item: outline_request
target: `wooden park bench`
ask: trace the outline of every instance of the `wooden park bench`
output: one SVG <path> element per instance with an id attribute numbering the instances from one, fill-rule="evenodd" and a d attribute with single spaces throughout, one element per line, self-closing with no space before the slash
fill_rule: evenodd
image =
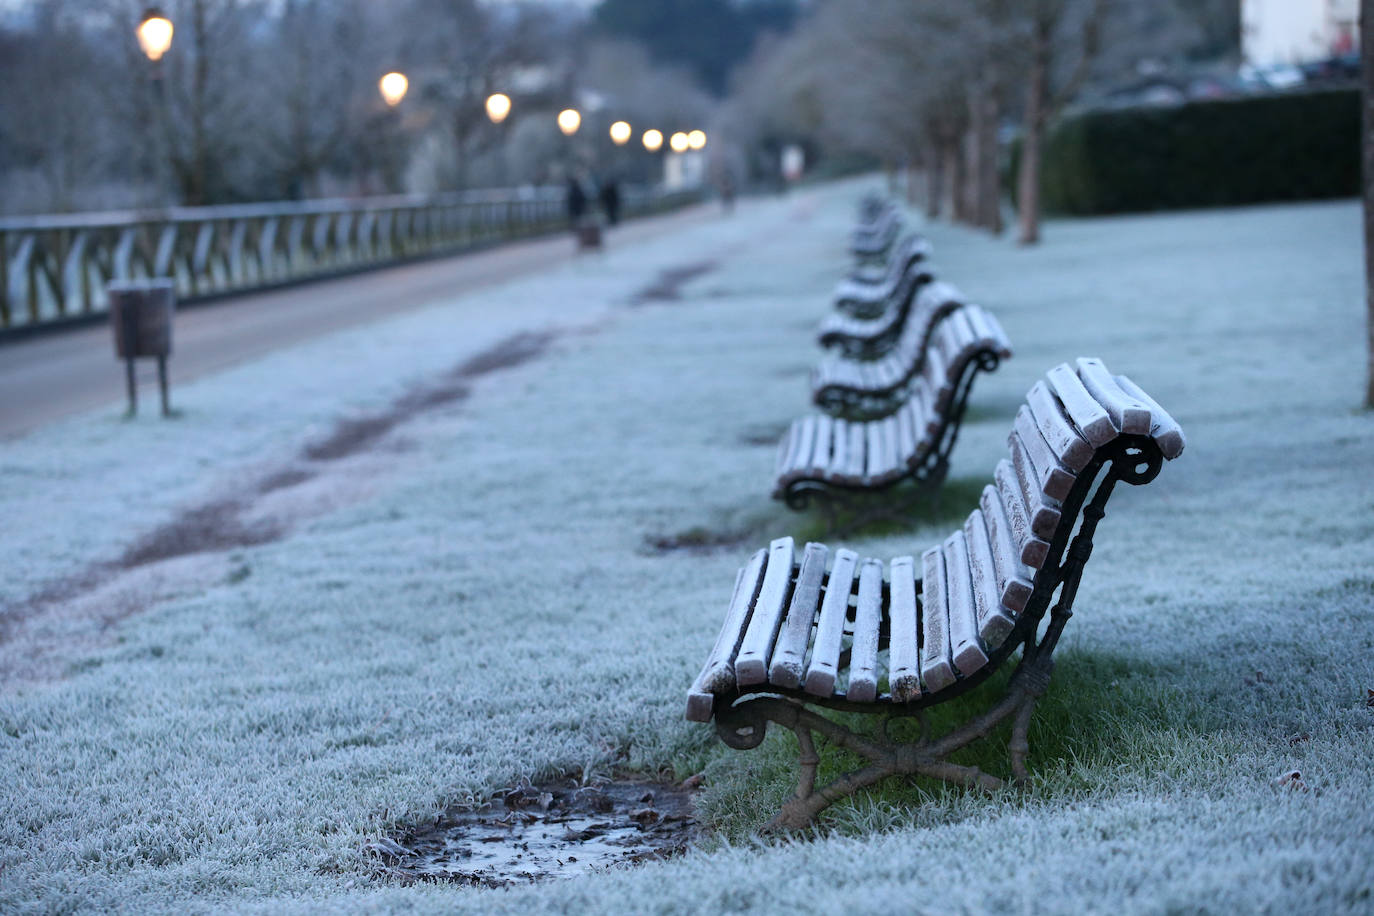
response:
<path id="1" fill-rule="evenodd" d="M 921 258 L 909 263 L 880 313 L 872 317 L 860 317 L 840 311 L 833 312 L 824 319 L 818 330 L 818 341 L 822 348 L 837 350 L 844 358 L 852 360 L 876 360 L 890 352 L 900 338 L 912 313 L 918 296 L 935 278 L 933 269 Z"/>
<path id="2" fill-rule="evenodd" d="M 900 213 L 895 206 L 888 205 L 870 222 L 862 224 L 855 229 L 851 237 L 850 252 L 860 264 L 885 259 L 890 249 L 899 236 L 903 223 Z"/>
<path id="3" fill-rule="evenodd" d="M 830 528 L 835 531 L 836 511 L 853 493 L 885 490 L 911 480 L 911 498 L 884 500 L 852 523 L 861 525 L 875 517 L 909 513 L 917 501 L 932 497 L 943 483 L 977 372 L 993 372 L 1011 353 L 1009 342 L 993 317 L 977 305 L 958 305 L 944 314 L 933 333 L 925 333 L 928 354 L 921 361 L 922 368 L 906 388 L 906 400 L 882 419 L 848 420 L 823 414 L 804 417 L 794 422 L 778 448 L 774 496 L 800 512 L 816 500 L 829 516 Z"/>
<path id="4" fill-rule="evenodd" d="M 838 283 L 833 296 L 834 307 L 842 315 L 863 318 L 875 318 L 885 313 L 903 297 L 911 295 L 914 284 L 923 277 L 929 279 L 929 274 L 921 270 L 921 265 L 931 252 L 930 244 L 920 235 L 912 234 L 905 237 L 893 247 L 882 273 L 866 280 L 852 274 Z"/>
<path id="5" fill-rule="evenodd" d="M 875 359 L 855 359 L 840 355 L 827 356 L 814 370 L 811 379 L 813 402 L 827 413 L 853 420 L 876 419 L 893 414 L 906 402 L 910 383 L 933 357 L 936 328 L 941 326 L 949 314 L 964 306 L 963 295 L 948 282 L 934 281 L 922 286 L 895 342 L 887 353 Z M 968 317 L 975 338 L 994 341 L 996 352 L 1010 356 L 1010 343 L 996 318 L 981 307 L 969 307 Z M 947 351 L 940 355 L 947 357 L 954 355 Z"/>
<path id="6" fill-rule="evenodd" d="M 1079 359 L 1076 368 L 1061 363 L 1032 387 L 1009 436 L 1010 459 L 1003 459 L 964 525 L 921 555 L 882 561 L 812 542 L 796 557 L 792 538 L 781 538 L 757 553 L 738 574 L 724 625 L 687 698 L 687 719 L 714 723 L 721 740 L 737 750 L 758 747 L 770 721 L 795 732 L 800 747 L 800 779 L 794 794 L 769 826 L 802 829 L 824 807 L 890 775 L 920 775 L 994 791 L 1003 781 L 975 767 L 952 763 L 949 756 L 1013 719 L 1008 748 L 1013 778 L 1026 780 L 1027 730 L 1036 701 L 1048 687 L 1055 647 L 1069 616 L 1098 523 L 1117 481 L 1143 486 L 1184 449 L 1182 429 L 1158 404 L 1124 376 L 1113 376 L 1098 359 Z M 981 684 L 1020 647 L 1021 656 L 1003 697 L 965 723 L 932 737 L 926 711 Z M 815 733 L 865 759 L 865 766 L 817 789 Z M 874 735 L 861 735 L 811 707 L 882 716 Z M 889 737 L 888 721 L 916 717 L 921 730 L 915 741 L 901 742 Z"/>

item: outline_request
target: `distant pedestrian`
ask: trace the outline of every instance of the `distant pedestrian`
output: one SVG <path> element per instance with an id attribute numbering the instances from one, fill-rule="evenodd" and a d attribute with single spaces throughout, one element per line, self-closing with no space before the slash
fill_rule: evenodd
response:
<path id="1" fill-rule="evenodd" d="M 568 178 L 566 206 L 571 227 L 576 230 L 586 214 L 588 205 L 588 198 L 579 180 L 575 175 Z"/>
<path id="2" fill-rule="evenodd" d="M 617 182 L 613 179 L 607 179 L 600 185 L 599 192 L 600 203 L 609 225 L 613 226 L 617 225 L 620 217 L 621 202 L 620 193 Z"/>

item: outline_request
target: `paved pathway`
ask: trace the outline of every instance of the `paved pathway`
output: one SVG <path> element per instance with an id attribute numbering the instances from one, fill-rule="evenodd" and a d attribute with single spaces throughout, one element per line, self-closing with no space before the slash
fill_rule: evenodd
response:
<path id="1" fill-rule="evenodd" d="M 461 296 L 481 288 L 560 264 L 576 256 L 572 241 L 564 235 L 519 242 L 455 257 L 421 262 L 277 290 L 243 295 L 178 314 L 174 340 L 174 355 L 169 364 L 174 403 L 176 385 L 313 337 Z M 0 345 L 0 438 L 15 436 L 57 418 L 123 399 L 123 374 L 113 355 L 109 329 L 102 324 Z M 655 237 L 715 216 L 715 207 L 704 205 L 623 225 L 608 236 L 608 244 L 617 245 Z M 156 385 L 151 360 L 140 363 L 140 399 L 145 410 L 156 404 Z"/>

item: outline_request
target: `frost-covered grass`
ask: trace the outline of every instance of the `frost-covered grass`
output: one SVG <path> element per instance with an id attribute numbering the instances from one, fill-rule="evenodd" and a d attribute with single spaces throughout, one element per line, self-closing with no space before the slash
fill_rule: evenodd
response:
<path id="1" fill-rule="evenodd" d="M 185 388 L 182 421 L 120 423 L 109 409 L 8 443 L 0 460 L 0 607 L 110 560 L 182 509 L 235 493 L 284 468 L 309 468 L 315 479 L 253 499 L 244 517 L 276 519 L 289 533 L 277 542 L 142 567 L 33 615 L 0 650 L 0 667 L 14 672 L 0 697 L 0 910 L 349 910 L 714 912 L 736 910 L 1368 912 L 1374 905 L 1374 711 L 1363 703 L 1374 673 L 1374 417 L 1356 411 L 1363 362 L 1358 209 L 1343 203 L 1056 223 L 1036 251 L 938 225 L 930 229 L 941 271 L 1003 319 L 1017 356 L 979 383 L 950 477 L 969 489 L 990 474 L 1023 391 L 1053 363 L 1088 353 L 1133 376 L 1185 424 L 1190 448 L 1150 486 L 1114 495 L 1032 737 L 1033 790 L 990 797 L 897 783 L 831 810 L 819 838 L 759 844 L 747 837 L 792 788 L 795 747 L 779 733 L 754 752 L 731 752 L 681 716 L 685 690 L 713 639 L 737 564 L 770 535 L 816 528 L 768 500 L 773 447 L 758 441 L 806 407 L 806 373 L 859 188 L 854 183 L 742 208 L 736 217 L 294 349 Z M 709 777 L 703 813 L 720 838 L 683 860 L 508 891 L 389 884 L 371 877 L 362 847 L 389 829 L 529 776 L 620 768 Z M 376 410 L 515 332 L 553 325 L 566 329 L 540 360 L 473 381 L 470 398 L 418 415 L 364 454 L 316 467 L 299 456 L 339 418 Z M 680 301 L 630 308 L 623 303 L 666 269 L 713 258 L 720 268 L 689 282 Z M 869 536 L 855 546 L 882 557 L 922 549 L 952 527 L 947 517 Z M 742 546 L 656 553 L 649 541 L 693 531 L 741 536 Z M 1277 789 L 1271 780 L 1296 767 L 1310 790 Z M 973 759 L 1005 773 L 997 744 Z"/>

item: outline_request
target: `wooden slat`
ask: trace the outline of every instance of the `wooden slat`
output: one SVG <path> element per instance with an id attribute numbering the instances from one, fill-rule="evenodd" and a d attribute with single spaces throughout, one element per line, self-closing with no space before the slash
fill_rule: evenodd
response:
<path id="1" fill-rule="evenodd" d="M 1148 406 L 1151 412 L 1151 423 L 1150 434 L 1159 446 L 1165 458 L 1171 460 L 1179 456 L 1185 448 L 1186 442 L 1181 426 L 1162 407 L 1127 376 L 1119 375 L 1114 377 L 1122 390 Z"/>
<path id="2" fill-rule="evenodd" d="M 1060 463 L 1071 472 L 1081 472 L 1092 458 L 1095 450 L 1082 436 L 1064 413 L 1062 406 L 1043 380 L 1033 384 L 1027 396 L 1027 401 L 1038 428 Z"/>
<path id="3" fill-rule="evenodd" d="M 1048 552 L 1048 543 L 1032 533 L 1030 522 L 1016 473 L 1008 460 L 1002 459 L 997 466 L 994 476 L 1009 530 L 1016 553 L 1027 566 L 1038 570 L 1043 564 Z"/>
<path id="4" fill-rule="evenodd" d="M 969 676 L 987 664 L 988 657 L 980 643 L 972 584 L 968 550 L 964 531 L 960 528 L 945 540 L 943 548 L 946 570 L 946 586 L 952 663 L 960 676 Z"/>
<path id="5" fill-rule="evenodd" d="M 856 609 L 851 647 L 848 685 L 846 691 L 846 699 L 857 702 L 871 702 L 877 697 L 877 662 L 882 609 L 883 564 L 878 559 L 864 559 L 860 569 Z"/>
<path id="6" fill-rule="evenodd" d="M 897 437 L 897 449 L 899 463 L 906 463 L 911 461 L 916 449 L 916 428 L 914 424 L 913 409 L 913 403 L 909 401 L 903 404 L 897 415 L 898 430 Z"/>
<path id="7" fill-rule="evenodd" d="M 834 474 L 843 474 L 848 462 L 849 423 L 843 419 L 836 419 L 833 426 L 832 439 L 832 452 L 828 472 Z"/>
<path id="8" fill-rule="evenodd" d="M 1057 457 L 1040 432 L 1029 407 L 1021 404 L 1014 422 L 1016 435 L 1029 454 L 1038 474 L 1037 482 L 1041 492 L 1052 500 L 1061 501 L 1067 497 L 1075 481 L 1075 475 L 1060 465 Z"/>
<path id="9" fill-rule="evenodd" d="M 794 541 L 790 536 L 774 540 L 770 545 L 768 564 L 754 609 L 735 661 L 736 684 L 742 687 L 765 682 L 767 674 L 767 664 L 782 618 L 792 576 L 794 557 Z"/>
<path id="10" fill-rule="evenodd" d="M 1099 448 L 1115 438 L 1117 430 L 1106 410 L 1091 396 L 1074 371 L 1066 364 L 1059 364 L 1047 373 L 1048 382 L 1077 428 L 1094 448 Z"/>
<path id="11" fill-rule="evenodd" d="M 800 421 L 793 421 L 787 433 L 780 442 L 776 460 L 776 470 L 779 475 L 783 474 L 790 468 L 800 434 Z"/>
<path id="12" fill-rule="evenodd" d="M 1125 434 L 1145 435 L 1149 434 L 1151 423 L 1150 408 L 1121 389 L 1100 359 L 1080 357 L 1077 361 L 1078 376 L 1091 395 L 1106 409 L 1114 424 Z"/>
<path id="13" fill-rule="evenodd" d="M 1013 630 L 1015 622 L 1011 614 L 1002 607 L 990 542 L 982 510 L 976 508 L 968 517 L 964 526 L 965 542 L 967 546 L 971 585 L 975 607 L 977 630 L 988 650 L 996 650 Z"/>
<path id="14" fill-rule="evenodd" d="M 928 399 L 927 404 L 931 409 L 931 414 L 944 411 L 944 381 L 946 377 L 946 364 L 943 356 L 937 347 L 927 347 L 926 352 L 926 361 L 922 376 L 926 382 Z"/>
<path id="15" fill-rule="evenodd" d="M 882 458 L 881 431 L 881 424 L 877 422 L 869 422 L 864 425 L 866 440 L 866 451 L 865 474 L 867 478 L 875 478 L 880 475 L 883 469 L 881 466 Z"/>
<path id="16" fill-rule="evenodd" d="M 809 460 L 806 464 L 808 472 L 813 475 L 824 474 L 829 468 L 832 443 L 832 434 L 835 421 L 828 415 L 818 415 L 816 425 L 812 453 Z"/>
<path id="17" fill-rule="evenodd" d="M 810 658 L 808 662 L 804 690 L 813 695 L 824 697 L 832 695 L 837 676 L 844 628 L 848 615 L 849 602 L 858 560 L 857 554 L 850 550 L 842 548 L 835 551 L 835 558 L 826 587 Z"/>
<path id="18" fill-rule="evenodd" d="M 865 425 L 861 423 L 851 423 L 849 427 L 848 462 L 845 473 L 852 478 L 861 479 L 866 465 L 865 456 Z"/>
<path id="19" fill-rule="evenodd" d="M 804 469 L 809 465 L 814 445 L 817 416 L 809 415 L 800 421 L 801 429 L 796 450 L 789 465 L 790 468 L 799 470 Z"/>
<path id="20" fill-rule="evenodd" d="M 1044 496 L 1037 482 L 1041 475 L 1017 431 L 1014 429 L 1008 439 L 1016 481 L 1019 487 L 1030 524 L 1030 529 L 1033 534 L 1046 540 L 1051 539 L 1060 521 L 1061 513 L 1053 501 Z"/>
<path id="21" fill-rule="evenodd" d="M 1032 591 L 1032 578 L 1034 573 L 1021 561 L 1001 499 L 999 489 L 992 485 L 984 487 L 980 502 L 994 564 L 997 591 L 1002 605 L 1015 616 L 1024 610 Z"/>
<path id="22" fill-rule="evenodd" d="M 895 557 L 890 564 L 889 633 L 889 682 L 893 700 L 897 702 L 908 702 L 921 696 L 919 676 L 920 667 L 914 559 L 910 556 Z"/>
<path id="23" fill-rule="evenodd" d="M 805 655 L 819 607 L 821 591 L 829 550 L 822 544 L 812 542 L 805 546 L 796 583 L 785 620 L 769 664 L 769 682 L 778 686 L 794 689 L 801 684 Z"/>
<path id="24" fill-rule="evenodd" d="M 709 721 L 714 703 L 714 694 L 731 688 L 735 682 L 733 660 L 747 627 L 768 556 L 768 550 L 758 550 L 739 573 L 726 617 L 713 648 L 706 662 L 689 692 L 687 719 L 694 721 Z"/>
<path id="25" fill-rule="evenodd" d="M 948 321 L 952 322 L 948 339 L 950 349 L 948 354 L 947 379 L 952 386 L 956 382 L 963 364 L 977 351 L 977 337 L 968 318 L 969 306 L 958 310 Z"/>
<path id="26" fill-rule="evenodd" d="M 998 348 L 1000 357 L 1009 358 L 1013 352 L 1012 344 L 1009 338 L 996 315 L 982 308 L 981 312 L 983 319 L 989 326 Z"/>
<path id="27" fill-rule="evenodd" d="M 941 547 L 929 548 L 923 555 L 921 674 L 926 693 L 934 693 L 954 683 L 955 678 L 950 657 L 947 598 L 944 556 Z"/>

